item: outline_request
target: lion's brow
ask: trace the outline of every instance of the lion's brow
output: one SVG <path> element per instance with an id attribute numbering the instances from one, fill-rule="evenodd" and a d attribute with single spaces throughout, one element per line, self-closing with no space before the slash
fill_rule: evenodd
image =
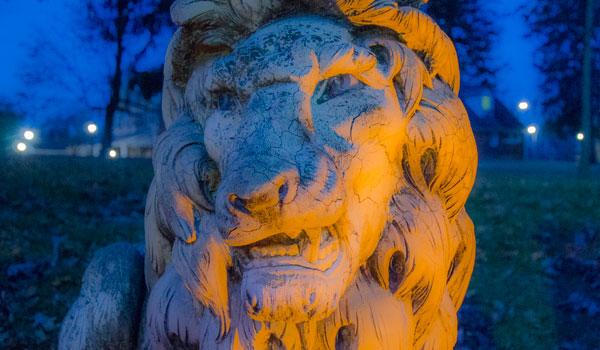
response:
<path id="1" fill-rule="evenodd" d="M 358 75 L 374 68 L 377 64 L 377 60 L 374 54 L 364 48 L 351 44 L 343 44 L 324 48 L 318 55 L 321 68 L 321 74 L 325 77 L 329 77 L 341 74 L 354 74 Z"/>
<path id="2" fill-rule="evenodd" d="M 370 85 L 375 87 L 381 85 L 385 85 L 384 79 L 377 74 L 372 74 L 376 69 L 378 61 L 376 56 L 369 50 L 363 47 L 350 43 L 345 43 L 326 46 L 316 52 L 310 48 L 309 55 L 315 58 L 312 64 L 317 66 L 306 67 L 308 72 L 316 68 L 321 78 L 324 79 L 338 75 L 351 74 L 366 81 Z M 235 57 L 227 55 L 217 60 L 205 67 L 203 77 L 202 86 L 202 90 L 206 93 L 231 89 L 237 90 Z M 270 76 L 268 81 L 264 81 L 256 82 L 256 85 L 263 86 L 276 82 L 282 82 L 297 81 L 298 77 L 294 77 L 291 71 L 289 76 L 279 77 Z"/>
<path id="3" fill-rule="evenodd" d="M 389 85 L 389 77 L 381 72 L 378 68 L 378 58 L 372 51 L 364 47 L 352 44 L 342 44 L 323 49 L 319 56 L 319 63 L 321 67 L 321 75 L 324 79 L 339 75 L 348 74 L 354 75 L 358 79 L 372 88 L 381 89 Z"/>

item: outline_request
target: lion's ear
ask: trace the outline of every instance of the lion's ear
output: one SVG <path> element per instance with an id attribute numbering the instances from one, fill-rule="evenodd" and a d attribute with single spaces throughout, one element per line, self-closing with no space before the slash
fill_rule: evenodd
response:
<path id="1" fill-rule="evenodd" d="M 428 72 L 432 78 L 438 77 L 450 86 L 455 95 L 458 95 L 460 84 L 460 76 L 457 53 L 452 41 L 432 18 L 412 6 L 398 6 L 398 1 L 384 0 L 376 1 L 338 0 L 336 2 L 338 7 L 351 23 L 357 26 L 376 26 L 388 28 L 394 31 L 407 46 L 424 57 L 424 61 L 428 64 Z M 416 3 L 417 1 L 407 1 Z"/>
<path id="2" fill-rule="evenodd" d="M 386 76 L 389 81 L 393 81 L 399 98 L 400 105 L 405 116 L 412 117 L 416 111 L 422 98 L 424 86 L 431 89 L 433 84 L 429 73 L 426 67 L 420 58 L 410 49 L 396 40 L 373 38 L 365 41 L 364 43 L 377 58 L 378 66 L 379 70 Z"/>
<path id="3" fill-rule="evenodd" d="M 464 206 L 475 180 L 477 165 L 477 153 L 474 139 L 467 113 L 463 105 L 446 84 L 436 79 L 435 88 L 425 90 L 419 109 L 409 122 L 407 129 L 409 141 L 406 146 L 408 166 L 415 182 L 415 186 L 423 192 L 428 192 L 439 196 L 450 220 L 454 219 Z"/>
<path id="4" fill-rule="evenodd" d="M 405 116 L 412 117 L 416 111 L 422 99 L 424 87 L 431 88 L 432 82 L 428 71 L 420 59 L 410 50 L 404 47 L 400 46 L 403 54 L 403 61 L 398 73 L 394 77 L 396 87 L 401 103 L 403 110 Z"/>

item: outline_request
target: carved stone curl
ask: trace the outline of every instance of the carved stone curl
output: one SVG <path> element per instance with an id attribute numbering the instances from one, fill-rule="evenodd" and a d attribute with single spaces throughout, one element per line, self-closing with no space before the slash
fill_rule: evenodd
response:
<path id="1" fill-rule="evenodd" d="M 155 177 L 147 197 L 145 278 L 148 291 L 141 328 L 124 329 L 132 337 L 139 334 L 141 348 L 155 349 L 450 349 L 456 344 L 457 311 L 463 301 L 474 264 L 475 243 L 473 226 L 464 208 L 475 177 L 477 155 L 468 117 L 458 96 L 459 71 L 453 43 L 430 18 L 417 9 L 392 0 L 285 1 L 281 0 L 178 0 L 172 7 L 173 20 L 180 26 L 171 43 L 166 59 L 163 110 L 166 130 L 156 144 L 154 159 Z M 78 344 L 90 344 L 90 348 L 118 347 L 109 336 L 75 344 L 72 339 L 89 339 L 112 328 L 89 321 L 65 323 L 61 333 L 60 348 L 81 348 Z M 69 317 L 91 318 L 95 310 L 75 304 Z"/>

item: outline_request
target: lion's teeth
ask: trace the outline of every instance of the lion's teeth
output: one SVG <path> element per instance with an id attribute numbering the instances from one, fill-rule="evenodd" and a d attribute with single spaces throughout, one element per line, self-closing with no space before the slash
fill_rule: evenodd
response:
<path id="1" fill-rule="evenodd" d="M 295 245 L 287 246 L 286 249 L 285 255 L 291 256 L 295 256 L 299 255 L 299 249 L 298 245 L 294 244 Z"/>
<path id="2" fill-rule="evenodd" d="M 283 246 L 279 247 L 275 250 L 275 256 L 282 256 L 286 255 L 287 249 Z"/>
<path id="3" fill-rule="evenodd" d="M 262 257 L 261 251 L 262 249 L 258 247 L 253 247 L 250 249 L 250 253 L 253 258 L 257 258 Z"/>
<path id="4" fill-rule="evenodd" d="M 320 239 L 321 235 L 321 229 L 319 228 L 317 229 L 313 229 L 307 230 L 305 231 L 310 242 L 313 243 L 318 243 Z"/>
<path id="5" fill-rule="evenodd" d="M 251 247 L 249 252 L 252 258 L 261 258 L 287 256 L 295 257 L 301 255 L 309 262 L 313 263 L 325 257 L 332 251 L 335 241 L 331 232 L 328 228 L 317 228 L 315 229 L 301 230 L 290 234 L 286 233 L 287 236 L 296 240 L 296 244 L 280 244 L 265 246 Z"/>
<path id="6" fill-rule="evenodd" d="M 278 256 L 295 256 L 299 255 L 299 249 L 297 245 L 287 245 L 289 246 L 277 245 L 279 246 L 259 247 L 253 247 L 250 249 L 250 253 L 253 258 L 275 257 Z"/>
<path id="7" fill-rule="evenodd" d="M 265 255 L 270 257 L 279 256 L 283 255 L 284 251 L 284 250 L 282 247 L 278 246 L 274 246 L 265 249 Z"/>

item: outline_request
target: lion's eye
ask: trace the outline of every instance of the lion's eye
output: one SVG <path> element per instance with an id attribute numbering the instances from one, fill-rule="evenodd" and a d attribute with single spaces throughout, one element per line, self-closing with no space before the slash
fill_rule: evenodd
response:
<path id="1" fill-rule="evenodd" d="M 317 86 L 315 95 L 318 96 L 316 102 L 320 104 L 338 96 L 356 87 L 360 86 L 360 82 L 352 75 L 348 74 L 343 74 L 345 75 L 340 75 L 321 81 Z"/>
<path id="2" fill-rule="evenodd" d="M 231 91 L 218 91 L 211 94 L 210 104 L 210 108 L 216 110 L 223 110 L 223 111 L 236 109 L 238 102 L 236 95 Z"/>

